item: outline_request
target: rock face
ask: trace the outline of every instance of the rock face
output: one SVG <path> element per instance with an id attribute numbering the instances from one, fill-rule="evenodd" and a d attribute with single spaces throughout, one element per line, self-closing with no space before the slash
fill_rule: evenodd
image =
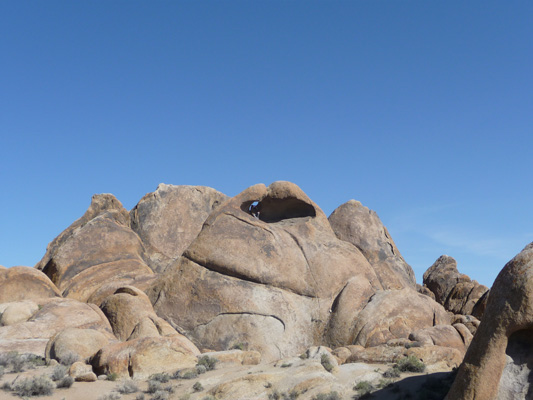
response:
<path id="1" fill-rule="evenodd" d="M 330 310 L 342 308 L 347 302 L 334 306 L 335 299 L 352 279 L 369 290 L 357 294 L 361 308 L 375 290 L 383 289 L 374 271 L 366 259 L 357 248 L 336 238 L 324 213 L 294 184 L 287 182 L 276 182 L 269 186 L 255 185 L 219 206 L 207 219 L 201 232 L 177 262 L 166 270 L 157 283 L 148 293 L 157 313 L 190 337 L 200 346 L 217 350 L 226 350 L 236 343 L 248 343 L 248 349 L 260 351 L 265 360 L 273 360 L 321 341 L 329 321 Z M 334 323 L 331 329 L 338 328 Z"/>
<path id="2" fill-rule="evenodd" d="M 451 400 L 460 400 L 523 399 L 530 398 L 533 391 L 533 373 L 531 367 L 533 363 L 533 243 L 529 244 L 504 267 L 496 279 L 490 292 L 484 316 L 446 399 Z"/>
<path id="3" fill-rule="evenodd" d="M 51 280 L 42 272 L 30 267 L 17 266 L 9 268 L 0 268 L 0 303 L 5 303 L 26 300 L 31 300 L 55 297 L 61 297 L 60 292 Z"/>
<path id="4" fill-rule="evenodd" d="M 140 239 L 129 227 L 130 221 L 129 214 L 115 197 L 109 194 L 102 194 L 93 196 L 91 205 L 85 214 L 57 237 L 48 247 L 46 254 L 36 267 L 44 272 L 60 290 L 64 296 L 82 301 L 86 301 L 99 289 L 106 283 L 113 281 L 113 285 L 120 285 L 140 283 L 141 288 L 146 288 L 153 276 L 153 272 L 144 261 L 144 248 Z M 112 291 L 115 287 L 110 287 L 108 291 Z"/>
<path id="5" fill-rule="evenodd" d="M 488 290 L 487 286 L 481 285 L 476 281 L 473 281 L 466 275 L 458 273 L 456 261 L 451 257 L 443 255 L 424 273 L 423 280 L 424 286 L 434 293 L 436 301 L 443 305 L 446 309 L 456 314 L 461 314 L 468 315 L 473 314 L 475 308 L 477 308 L 476 317 L 480 318 L 482 315 L 482 307 L 476 305 Z"/>
<path id="6" fill-rule="evenodd" d="M 99 308 L 92 304 L 81 303 L 75 300 L 57 298 L 55 299 L 45 299 L 39 302 L 40 309 L 26 321 L 12 325 L 0 327 L 0 352 L 15 350 L 21 352 L 30 352 L 41 356 L 45 356 L 45 349 L 49 339 L 58 333 L 68 328 L 93 329 L 112 336 L 111 328 L 108 321 Z"/>
<path id="7" fill-rule="evenodd" d="M 227 196 L 211 188 L 200 186 L 179 186 L 160 184 L 155 192 L 145 195 L 130 212 L 132 229 L 137 233 L 143 242 L 147 251 L 149 264 L 157 272 L 163 271 L 167 266 L 178 258 L 198 235 L 204 222 L 212 211 L 223 202 L 227 200 Z"/>
<path id="8" fill-rule="evenodd" d="M 384 226 L 376 213 L 354 200 L 350 200 L 333 211 L 329 218 L 330 223 L 338 238 L 354 245 L 363 253 L 374 269 L 384 289 L 401 289 L 407 287 L 415 288 L 416 281 L 413 270 L 404 260 L 387 230 Z"/>

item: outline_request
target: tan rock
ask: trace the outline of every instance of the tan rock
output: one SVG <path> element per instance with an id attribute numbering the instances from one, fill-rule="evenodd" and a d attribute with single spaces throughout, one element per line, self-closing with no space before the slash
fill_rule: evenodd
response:
<path id="1" fill-rule="evenodd" d="M 467 315 L 472 314 L 477 303 L 488 290 L 486 286 L 480 284 L 476 281 L 471 281 L 467 275 L 460 274 L 458 270 L 456 261 L 451 257 L 443 255 L 424 273 L 423 281 L 426 288 L 433 292 L 435 296 L 435 300 L 441 304 L 448 310 L 455 314 L 463 314 Z M 482 312 L 481 306 L 477 306 L 477 316 L 481 318 Z"/>
<path id="2" fill-rule="evenodd" d="M 121 343 L 110 344 L 99 351 L 93 359 L 92 364 L 97 374 L 115 373 L 120 377 L 128 377 L 144 379 L 155 373 L 166 372 L 174 372 L 179 369 L 194 367 L 197 361 L 197 356 L 201 353 L 188 339 L 180 335 L 161 337 L 146 337 Z"/>
<path id="3" fill-rule="evenodd" d="M 85 376 L 89 374 L 92 374 L 93 372 L 92 366 L 80 361 L 77 361 L 72 364 L 69 368 L 69 375 L 75 379 L 77 381 L 79 377 Z"/>
<path id="4" fill-rule="evenodd" d="M 38 310 L 38 304 L 33 301 L 27 300 L 22 301 L 3 304 L 8 307 L 5 307 L 2 311 L 0 318 L 0 326 L 14 325 L 19 323 L 24 322 L 31 318 Z"/>
<path id="5" fill-rule="evenodd" d="M 24 349 L 28 347 L 27 341 L 31 341 L 34 344 L 30 347 L 33 353 L 41 356 L 45 356 L 45 349 L 49 339 L 56 334 L 68 328 L 95 329 L 111 335 L 111 328 L 107 319 L 98 307 L 94 305 L 79 302 L 71 299 L 52 298 L 50 299 L 42 299 L 39 304 L 41 307 L 28 321 L 13 325 L 0 327 L 0 349 L 4 346 L 11 346 L 10 350 L 14 350 L 22 352 L 22 348 L 18 347 L 20 343 Z"/>
<path id="6" fill-rule="evenodd" d="M 49 278 L 41 272 L 33 268 L 29 267 L 18 266 L 0 270 L 0 303 L 15 302 L 25 300 L 37 300 L 43 298 L 61 297 L 60 292 Z"/>
<path id="7" fill-rule="evenodd" d="M 209 356 L 217 359 L 220 365 L 225 364 L 250 365 L 258 365 L 261 361 L 261 353 L 255 351 L 229 350 L 228 351 L 212 352 L 208 354 Z"/>
<path id="8" fill-rule="evenodd" d="M 91 205 L 85 214 L 71 225 L 49 244 L 46 254 L 36 267 L 44 272 L 57 286 L 64 296 L 86 302 L 102 285 L 112 280 L 123 284 L 132 284 L 141 277 L 152 276 L 153 272 L 146 264 L 144 260 L 144 247 L 139 237 L 130 228 L 129 214 L 115 197 L 109 194 L 93 196 Z"/>
<path id="9" fill-rule="evenodd" d="M 203 224 L 211 212 L 229 197 L 211 188 L 200 186 L 177 186 L 160 184 L 155 192 L 145 195 L 130 212 L 132 229 L 139 235 L 144 244 L 148 254 L 150 264 L 155 271 L 162 271 L 183 253 L 200 232 Z"/>
<path id="10" fill-rule="evenodd" d="M 413 269 L 404 260 L 387 230 L 383 225 L 376 212 L 370 210 L 359 202 L 354 200 L 350 200 L 336 209 L 329 217 L 329 221 L 336 234 L 339 238 L 355 245 L 366 257 L 374 269 L 384 289 L 401 289 L 407 287 L 414 288 L 416 283 Z"/>
<path id="11" fill-rule="evenodd" d="M 464 355 L 467 347 L 472 336 L 465 326 L 461 324 L 456 324 L 457 327 L 449 325 L 437 325 L 432 327 L 416 330 L 409 335 L 409 340 L 422 343 L 425 345 L 432 345 L 455 348 Z M 465 336 L 467 331 L 470 336 L 464 339 L 458 330 L 460 330 Z M 468 344 L 464 343 L 467 339 Z"/>
<path id="12" fill-rule="evenodd" d="M 331 313 L 344 311 L 339 307 L 333 307 L 336 298 L 343 290 L 350 279 L 360 280 L 375 290 L 382 289 L 374 271 L 360 251 L 352 245 L 336 238 L 325 215 L 296 185 L 286 182 L 276 182 L 267 188 L 263 185 L 255 185 L 216 208 L 207 219 L 200 233 L 178 261 L 167 269 L 148 293 L 157 313 L 191 338 L 202 347 L 212 348 L 218 351 L 225 350 L 233 343 L 244 342 L 249 344 L 249 348 L 259 351 L 266 362 L 301 352 L 310 346 L 321 343 L 326 329 L 335 330 L 337 321 L 328 325 Z M 252 215 L 251 208 L 256 201 L 262 209 L 257 216 Z M 367 298 L 359 303 L 366 304 Z"/>
<path id="13" fill-rule="evenodd" d="M 98 352 L 102 348 L 116 339 L 113 335 L 105 331 L 90 329 L 68 328 L 51 337 L 45 350 L 45 357 L 47 361 L 55 359 L 61 362 L 70 357 L 76 356 L 78 360 L 88 360 Z"/>
<path id="14" fill-rule="evenodd" d="M 484 316 L 472 341 L 454 382 L 446 398 L 450 400 L 497 399 L 527 399 L 533 389 L 530 377 L 533 358 L 533 243 L 530 244 L 504 267 L 496 279 L 491 289 Z"/>
<path id="15" fill-rule="evenodd" d="M 450 318 L 442 306 L 426 296 L 418 293 L 413 289 L 406 288 L 401 290 L 380 291 L 375 294 L 359 315 L 355 324 L 352 343 L 368 347 L 387 343 L 390 339 L 407 338 L 411 332 L 419 329 L 428 328 L 440 324 L 450 324 Z"/>

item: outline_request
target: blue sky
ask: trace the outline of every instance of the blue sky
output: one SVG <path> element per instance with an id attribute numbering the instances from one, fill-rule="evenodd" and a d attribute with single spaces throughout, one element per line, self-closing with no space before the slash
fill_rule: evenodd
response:
<path id="1" fill-rule="evenodd" d="M 231 196 L 258 182 L 294 181 L 329 215 L 338 205 L 355 198 L 378 213 L 420 282 L 424 271 L 443 253 L 457 258 L 460 271 L 489 286 L 506 262 L 533 240 L 532 182 L 533 110 L 533 3 L 525 1 L 243 1 L 45 1 L 0 1 L 0 186 L 0 265 L 33 265 L 42 257 L 48 243 L 86 210 L 94 193 L 113 193 L 130 210 L 145 193 L 155 190 L 159 182 L 211 186 Z"/>

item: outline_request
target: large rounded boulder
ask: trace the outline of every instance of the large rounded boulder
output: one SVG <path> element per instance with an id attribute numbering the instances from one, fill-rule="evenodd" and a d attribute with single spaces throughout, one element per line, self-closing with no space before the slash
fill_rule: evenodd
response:
<path id="1" fill-rule="evenodd" d="M 34 300 L 46 298 L 61 297 L 61 293 L 51 280 L 42 272 L 30 267 L 19 266 L 8 268 L 0 268 L 0 303 L 16 302 L 24 300 Z"/>
<path id="2" fill-rule="evenodd" d="M 528 245 L 504 267 L 496 279 L 491 289 L 483 318 L 466 354 L 464 361 L 446 398 L 450 400 L 530 399 L 533 389 L 533 242 Z"/>
<path id="3" fill-rule="evenodd" d="M 102 293 L 96 300 L 100 300 L 106 295 L 112 293 L 116 286 L 131 284 L 143 289 L 147 288 L 155 277 L 154 273 L 144 260 L 144 246 L 137 234 L 130 227 L 130 219 L 129 214 L 115 197 L 109 194 L 94 195 L 91 204 L 87 212 L 64 231 L 49 244 L 46 254 L 36 267 L 44 272 L 60 290 L 64 297 L 73 298 L 82 301 L 86 301 L 97 291 L 110 282 L 114 285 L 109 287 L 107 293 Z"/>
<path id="4" fill-rule="evenodd" d="M 154 270 L 158 272 L 162 271 L 179 257 L 192 242 L 200 232 L 204 222 L 212 211 L 229 197 L 211 188 L 202 186 L 172 185 L 160 184 L 155 192 L 149 193 L 143 197 L 135 207 L 130 211 L 131 225 L 132 229 L 138 234 L 145 246 L 149 263 Z"/>
<path id="5" fill-rule="evenodd" d="M 199 346 L 216 350 L 226 350 L 236 343 L 247 343 L 249 349 L 260 350 L 264 362 L 302 351 L 312 345 L 321 343 L 327 330 L 350 329 L 343 321 L 329 322 L 334 310 L 352 316 L 361 310 L 354 310 L 353 305 L 357 303 L 362 308 L 372 294 L 383 288 L 371 265 L 356 247 L 337 238 L 322 210 L 297 186 L 288 182 L 276 182 L 267 187 L 261 184 L 253 186 L 216 208 L 207 219 L 200 233 L 177 262 L 171 265 L 148 292 L 157 313 L 179 330 L 185 332 Z M 360 301 L 335 302 L 337 296 L 345 290 L 349 282 L 357 282 L 365 291 L 353 293 Z M 352 308 L 348 311 L 343 309 L 345 304 Z"/>
<path id="6" fill-rule="evenodd" d="M 329 218 L 330 223 L 337 236 L 342 240 L 349 242 L 358 248 L 372 265 L 384 289 L 402 289 L 407 287 L 414 288 L 416 283 L 413 269 L 405 262 L 388 231 L 381 221 L 376 212 L 369 209 L 356 200 L 350 200 L 333 211 Z"/>

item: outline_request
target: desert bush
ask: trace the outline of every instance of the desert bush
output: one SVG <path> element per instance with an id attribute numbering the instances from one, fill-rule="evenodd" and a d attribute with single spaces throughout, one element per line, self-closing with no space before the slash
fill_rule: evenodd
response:
<path id="1" fill-rule="evenodd" d="M 56 387 L 59 388 L 69 388 L 73 385 L 74 381 L 74 378 L 70 376 L 66 375 L 68 376 L 65 376 L 56 383 Z"/>
<path id="2" fill-rule="evenodd" d="M 378 390 L 379 389 L 382 389 L 390 386 L 394 384 L 393 380 L 389 379 L 380 379 L 377 385 Z"/>
<path id="3" fill-rule="evenodd" d="M 194 379 L 198 377 L 198 371 L 197 373 L 198 366 L 194 369 L 178 370 L 173 374 L 173 378 L 176 379 Z"/>
<path id="4" fill-rule="evenodd" d="M 331 362 L 330 357 L 326 354 L 322 354 L 321 357 L 321 362 L 322 366 L 326 369 L 326 371 L 330 372 L 333 370 L 334 366 Z"/>
<path id="5" fill-rule="evenodd" d="M 4 367 L 2 366 L 0 366 L 0 378 L 2 378 L 4 374 L 5 370 L 4 372 Z"/>
<path id="6" fill-rule="evenodd" d="M 396 368 L 390 368 L 387 370 L 382 374 L 384 378 L 396 378 L 400 377 L 400 373 L 398 369 Z"/>
<path id="7" fill-rule="evenodd" d="M 321 393 L 313 397 L 312 400 L 341 400 L 341 398 L 337 391 L 331 391 L 333 392 L 325 393 Z"/>
<path id="8" fill-rule="evenodd" d="M 25 361 L 23 357 L 17 353 L 11 360 L 10 365 L 11 363 L 11 370 L 16 373 L 23 372 L 25 369 Z"/>
<path id="9" fill-rule="evenodd" d="M 12 388 L 15 393 L 21 397 L 27 397 L 38 396 L 51 395 L 55 386 L 52 380 L 48 376 L 42 375 L 36 377 L 30 378 L 26 378 L 14 384 Z"/>
<path id="10" fill-rule="evenodd" d="M 10 391 L 12 390 L 12 386 L 8 381 L 4 382 L 0 388 L 5 391 Z"/>
<path id="11" fill-rule="evenodd" d="M 197 382 L 192 386 L 194 387 L 192 387 L 195 392 L 199 392 L 204 390 L 204 389 L 203 385 L 199 382 Z"/>
<path id="12" fill-rule="evenodd" d="M 404 372 L 423 372 L 426 368 L 424 363 L 420 361 L 417 357 L 413 355 L 408 356 L 403 358 L 399 360 L 395 366 L 399 371 Z"/>
<path id="13" fill-rule="evenodd" d="M 242 342 L 237 342 L 239 343 L 235 343 L 231 348 L 232 350 L 234 349 L 241 350 L 241 351 L 245 350 L 246 346 L 246 344 Z"/>
<path id="14" fill-rule="evenodd" d="M 106 394 L 98 398 L 98 400 L 117 400 L 121 399 L 121 398 L 120 394 L 112 392 L 113 393 Z"/>
<path id="15" fill-rule="evenodd" d="M 52 381 L 58 381 L 62 379 L 67 373 L 67 367 L 62 365 L 57 365 L 54 369 L 50 377 L 51 377 Z"/>
<path id="16" fill-rule="evenodd" d="M 159 382 L 164 383 L 168 382 L 170 379 L 171 378 L 169 374 L 165 373 L 157 373 L 152 375 L 148 378 L 151 380 L 154 380 Z"/>
<path id="17" fill-rule="evenodd" d="M 72 352 L 68 352 L 63 357 L 62 355 L 60 363 L 66 366 L 70 366 L 71 365 L 75 362 L 79 361 L 79 356 L 76 354 Z"/>
<path id="18" fill-rule="evenodd" d="M 207 367 L 206 369 L 205 365 L 198 365 L 194 368 L 196 368 L 196 371 L 199 375 L 205 373 L 207 371 Z"/>
<path id="19" fill-rule="evenodd" d="M 213 357 L 210 357 L 206 355 L 201 357 L 200 358 L 197 363 L 197 365 L 204 365 L 207 371 L 214 370 L 219 360 Z"/>
<path id="20" fill-rule="evenodd" d="M 123 382 L 114 390 L 122 394 L 126 394 L 135 393 L 139 391 L 139 389 L 137 385 L 134 381 L 128 380 L 127 380 Z"/>
<path id="21" fill-rule="evenodd" d="M 279 367 L 284 368 L 288 368 L 292 366 L 292 363 L 284 363 Z"/>
<path id="22" fill-rule="evenodd" d="M 159 390 L 155 392 L 152 397 L 152 400 L 168 400 L 169 398 L 169 393 L 163 390 Z"/>
<path id="23" fill-rule="evenodd" d="M 149 380 L 148 383 L 147 393 L 151 394 L 155 394 L 158 391 L 162 390 L 162 383 L 156 380 Z"/>
<path id="24" fill-rule="evenodd" d="M 0 353 L 0 366 L 6 367 L 10 367 L 12 360 L 16 357 L 18 357 L 18 352 L 14 351 L 9 351 L 11 352 Z"/>
<path id="25" fill-rule="evenodd" d="M 139 393 L 136 397 L 135 400 L 145 400 L 145 395 L 143 393 Z"/>
<path id="26" fill-rule="evenodd" d="M 374 389 L 373 385 L 368 381 L 359 381 L 353 388 L 353 390 L 357 391 L 360 395 L 364 395 L 369 393 L 373 391 Z"/>
<path id="27" fill-rule="evenodd" d="M 114 373 L 108 373 L 107 376 L 107 380 L 111 381 L 115 381 L 119 378 L 118 374 Z"/>

